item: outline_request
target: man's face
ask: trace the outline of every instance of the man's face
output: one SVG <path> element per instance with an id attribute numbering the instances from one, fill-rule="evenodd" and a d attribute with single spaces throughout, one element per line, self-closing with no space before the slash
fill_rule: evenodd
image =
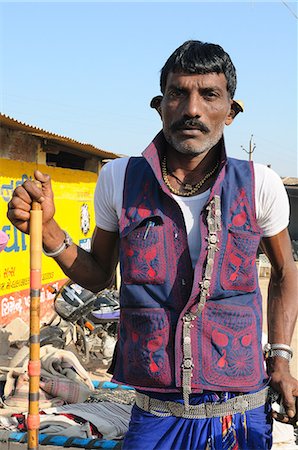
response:
<path id="1" fill-rule="evenodd" d="M 177 151 L 181 153 L 196 156 L 207 152 L 216 145 L 222 136 L 224 127 L 232 122 L 232 118 L 230 115 L 232 101 L 227 90 L 227 82 L 224 74 L 211 73 L 209 74 L 196 74 L 176 73 L 170 72 L 168 76 L 160 111 L 163 123 L 163 132 L 168 143 Z"/>

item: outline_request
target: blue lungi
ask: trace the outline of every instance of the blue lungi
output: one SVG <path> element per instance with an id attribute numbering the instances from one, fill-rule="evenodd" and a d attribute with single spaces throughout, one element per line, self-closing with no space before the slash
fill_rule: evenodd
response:
<path id="1" fill-rule="evenodd" d="M 265 405 L 241 414 L 235 414 L 226 418 L 186 419 L 172 416 L 161 418 L 143 410 L 134 405 L 130 423 L 122 448 L 124 450 L 243 450 L 269 450 L 272 446 L 272 429 L 271 406 L 269 402 Z M 190 404 L 198 404 L 206 402 L 222 402 L 236 395 L 231 393 L 221 393 L 220 396 L 213 393 L 190 396 Z M 150 396 L 164 400 L 183 402 L 182 398 L 174 394 L 164 395 L 157 395 L 150 392 Z"/>

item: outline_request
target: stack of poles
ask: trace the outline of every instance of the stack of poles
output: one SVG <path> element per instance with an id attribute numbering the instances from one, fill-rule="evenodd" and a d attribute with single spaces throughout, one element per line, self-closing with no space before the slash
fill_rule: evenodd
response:
<path id="1" fill-rule="evenodd" d="M 28 365 L 29 383 L 29 399 L 27 423 L 28 437 L 28 450 L 36 450 L 40 447 L 38 445 L 39 435 L 40 420 L 39 413 L 39 395 L 40 373 L 40 303 L 41 281 L 42 236 L 42 214 L 41 205 L 37 202 L 33 202 L 30 213 L 30 342 L 29 361 Z"/>

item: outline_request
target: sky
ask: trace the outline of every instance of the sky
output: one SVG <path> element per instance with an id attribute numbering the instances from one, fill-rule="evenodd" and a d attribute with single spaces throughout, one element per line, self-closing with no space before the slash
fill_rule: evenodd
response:
<path id="1" fill-rule="evenodd" d="M 159 84 L 160 70 L 171 53 L 186 40 L 195 39 L 220 44 L 230 55 L 237 70 L 238 83 L 235 98 L 244 101 L 245 112 L 237 116 L 233 124 L 224 130 L 228 155 L 247 160 L 250 139 L 254 145 L 253 161 L 271 166 L 281 176 L 298 176 L 297 135 L 297 2 L 270 1 L 206 2 L 197 1 L 185 2 L 172 1 L 146 2 L 98 2 L 17 2 L 0 0 L 0 111 L 13 118 L 31 125 L 90 144 L 108 151 L 131 156 L 140 154 L 162 127 L 156 111 L 150 108 L 150 99 L 160 93 Z"/>

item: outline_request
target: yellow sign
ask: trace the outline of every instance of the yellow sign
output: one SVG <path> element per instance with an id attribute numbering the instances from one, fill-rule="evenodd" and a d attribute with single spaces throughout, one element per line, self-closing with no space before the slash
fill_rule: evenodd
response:
<path id="1" fill-rule="evenodd" d="M 6 324 L 18 316 L 24 318 L 28 317 L 28 311 L 30 295 L 29 288 L 29 237 L 16 229 L 6 217 L 8 203 L 11 198 L 13 190 L 27 179 L 32 178 L 35 168 L 51 176 L 56 208 L 55 219 L 63 229 L 67 230 L 72 237 L 75 243 L 86 250 L 90 249 L 92 232 L 95 226 L 93 200 L 97 174 L 85 171 L 52 167 L 19 161 L 1 159 L 0 184 L 0 228 L 10 237 L 6 247 L 0 254 L 0 326 Z M 46 288 L 49 284 L 58 287 L 63 283 L 66 277 L 53 259 L 42 255 L 42 279 L 43 287 L 41 295 L 41 316 L 51 309 L 53 297 Z"/>

